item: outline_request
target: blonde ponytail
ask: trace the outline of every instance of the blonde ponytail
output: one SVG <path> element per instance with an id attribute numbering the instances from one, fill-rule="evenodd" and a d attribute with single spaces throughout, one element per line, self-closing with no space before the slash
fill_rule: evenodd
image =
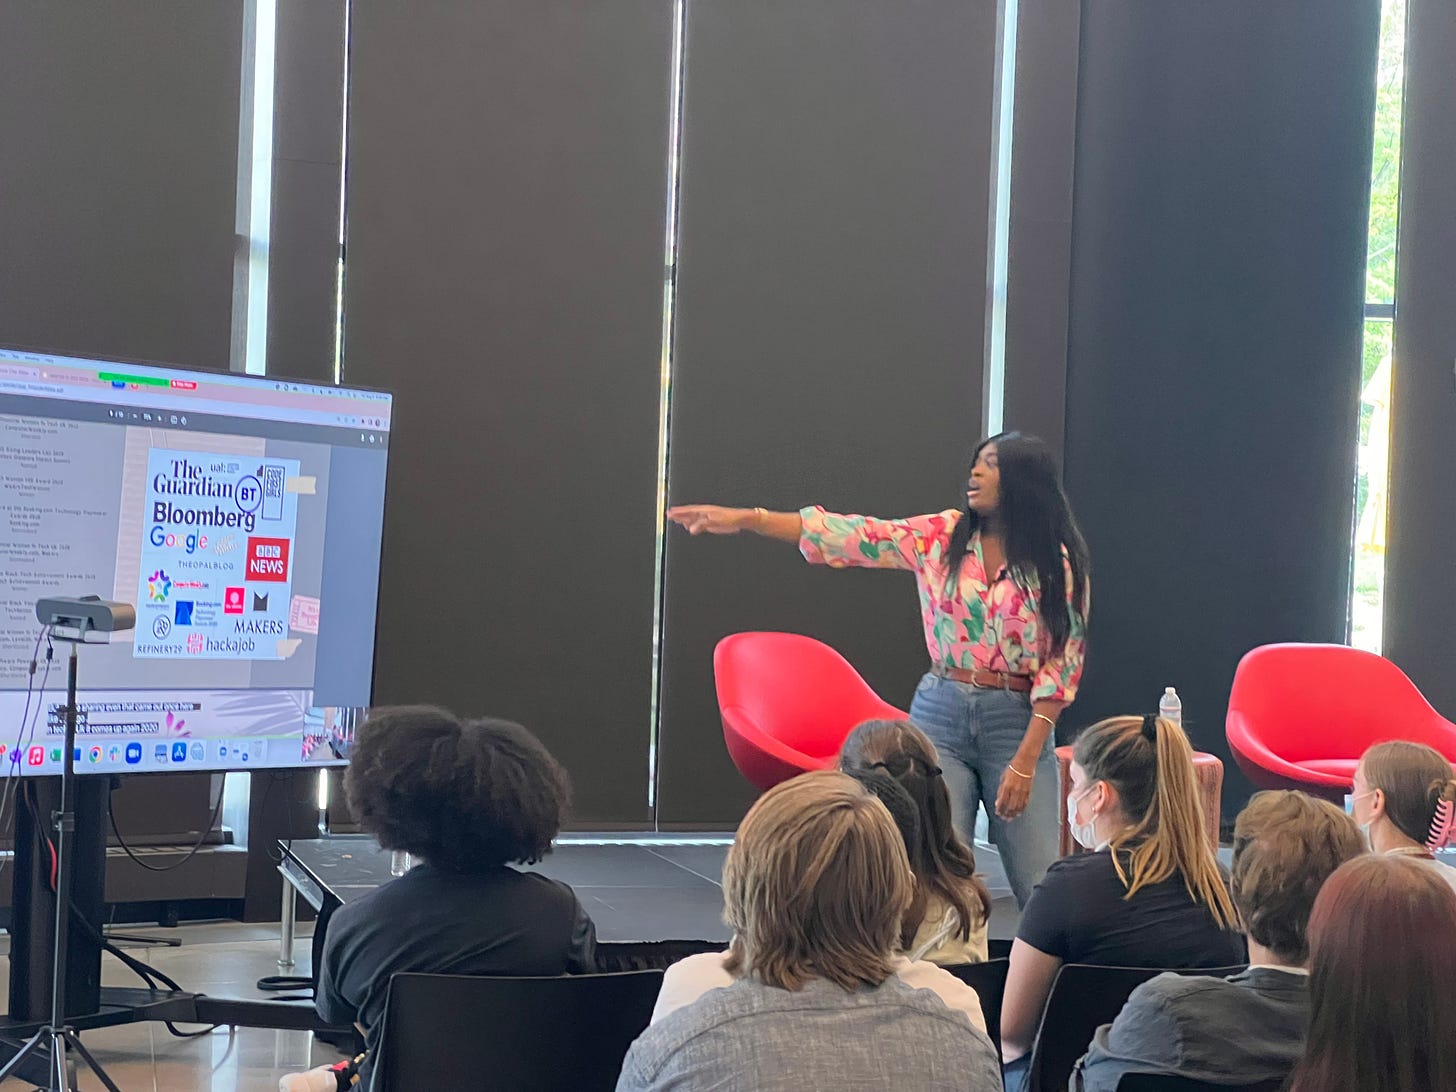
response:
<path id="1" fill-rule="evenodd" d="M 1091 726 L 1077 740 L 1073 755 L 1090 780 L 1104 780 L 1116 788 L 1129 825 L 1111 839 L 1112 860 L 1129 898 L 1145 887 L 1181 874 L 1190 897 L 1207 908 L 1217 924 L 1224 929 L 1234 929 L 1237 919 L 1227 886 L 1205 832 L 1205 821 L 1189 741 L 1180 726 L 1167 720 L 1153 717 L 1115 717 Z M 1122 859 L 1124 851 L 1129 859 L 1125 868 Z"/>

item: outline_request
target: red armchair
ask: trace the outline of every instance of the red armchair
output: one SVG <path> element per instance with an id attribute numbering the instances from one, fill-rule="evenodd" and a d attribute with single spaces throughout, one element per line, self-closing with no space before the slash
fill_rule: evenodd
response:
<path id="1" fill-rule="evenodd" d="M 1231 751 L 1240 768 L 1260 788 L 1297 788 L 1340 804 L 1350 788 L 1360 755 L 1372 744 L 1394 739 L 1425 743 L 1456 762 L 1456 726 L 1438 714 L 1407 676 L 1393 663 L 1369 652 L 1338 645 L 1278 644 L 1257 647 L 1242 659 L 1234 677 L 1225 728 Z"/>
<path id="2" fill-rule="evenodd" d="M 844 739 L 856 725 L 870 719 L 907 719 L 907 714 L 883 701 L 846 660 L 830 646 L 806 636 L 771 631 L 731 634 L 720 641 L 714 652 L 715 680 L 727 751 L 744 777 L 762 791 L 808 770 L 832 768 Z"/>

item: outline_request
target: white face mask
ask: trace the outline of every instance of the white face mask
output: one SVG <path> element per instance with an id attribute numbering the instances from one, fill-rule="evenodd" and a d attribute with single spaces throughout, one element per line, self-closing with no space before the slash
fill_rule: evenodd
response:
<path id="1" fill-rule="evenodd" d="M 1083 847 L 1088 850 L 1095 850 L 1098 844 L 1095 831 L 1095 818 L 1085 823 L 1079 823 L 1077 817 L 1077 810 L 1080 800 L 1075 793 L 1069 793 L 1067 800 L 1067 814 L 1069 826 L 1074 839 Z"/>
<path id="2" fill-rule="evenodd" d="M 1355 801 L 1373 795 L 1377 790 L 1368 790 L 1363 794 L 1345 794 L 1345 809 L 1348 815 L 1355 818 Z M 1368 848 L 1371 843 L 1370 836 L 1371 820 L 1363 823 L 1356 823 L 1364 838 Z"/>

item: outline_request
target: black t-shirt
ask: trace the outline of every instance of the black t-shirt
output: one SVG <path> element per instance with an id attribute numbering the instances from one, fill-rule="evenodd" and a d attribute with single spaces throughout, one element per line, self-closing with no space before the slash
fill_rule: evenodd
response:
<path id="1" fill-rule="evenodd" d="M 539 976 L 592 972 L 595 965 L 595 928 L 569 885 L 504 866 L 481 874 L 455 874 L 423 864 L 333 913 L 328 923 L 315 1004 L 321 1017 L 333 1025 L 362 1024 L 370 1052 L 376 1049 L 390 976 L 399 972 Z"/>
<path id="2" fill-rule="evenodd" d="M 1141 888 L 1130 900 L 1114 867 L 1110 850 L 1067 857 L 1053 863 L 1025 905 L 1017 938 L 1066 963 L 1144 967 L 1183 968 L 1234 966 L 1247 962 L 1245 941 L 1239 932 L 1221 929 L 1206 906 L 1191 899 L 1181 874 Z"/>

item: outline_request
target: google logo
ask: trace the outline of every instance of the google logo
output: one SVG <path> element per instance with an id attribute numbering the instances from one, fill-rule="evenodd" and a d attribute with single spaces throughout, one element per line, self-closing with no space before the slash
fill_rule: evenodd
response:
<path id="1" fill-rule="evenodd" d="M 155 547 L 178 548 L 184 548 L 189 555 L 208 546 L 208 538 L 195 532 L 183 534 L 167 532 L 160 526 L 153 526 L 149 534 L 150 543 Z"/>

